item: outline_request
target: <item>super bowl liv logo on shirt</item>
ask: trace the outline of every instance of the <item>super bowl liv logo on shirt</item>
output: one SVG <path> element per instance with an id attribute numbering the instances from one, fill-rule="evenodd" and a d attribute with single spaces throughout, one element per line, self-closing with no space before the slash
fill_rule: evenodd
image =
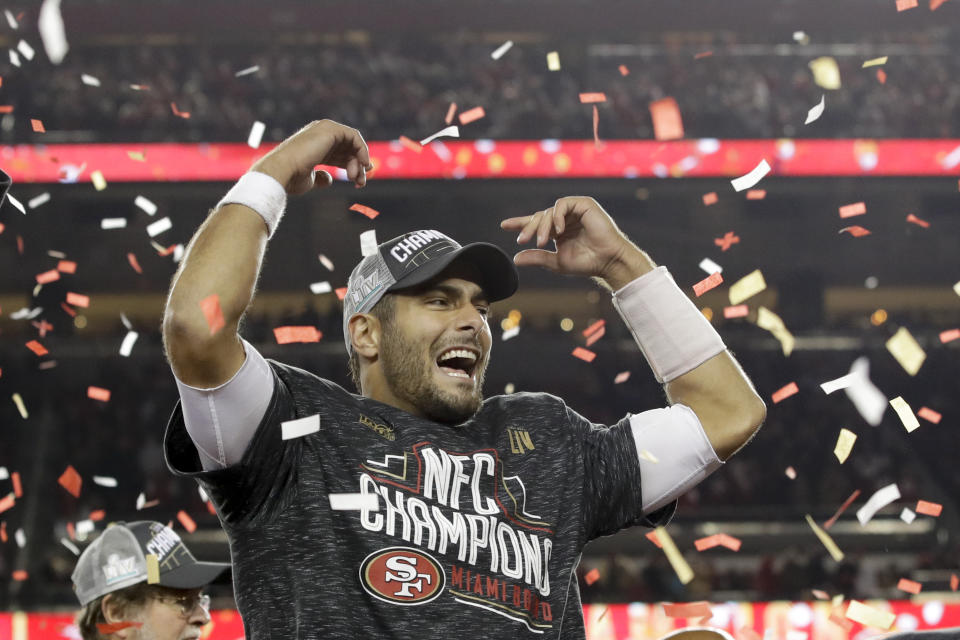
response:
<path id="1" fill-rule="evenodd" d="M 381 510 L 360 509 L 360 526 L 369 531 L 386 533 L 418 548 L 392 547 L 371 554 L 364 562 L 359 575 L 365 590 L 379 599 L 397 604 L 420 604 L 438 597 L 448 581 L 447 589 L 457 602 L 493 611 L 521 623 L 537 633 L 553 627 L 551 605 L 543 600 L 551 594 L 549 563 L 552 546 L 553 525 L 528 512 L 526 489 L 519 476 L 504 477 L 497 450 L 489 449 L 460 454 L 451 453 L 425 441 L 400 455 L 387 455 L 381 460 L 368 460 L 361 465 L 360 490 L 363 495 L 377 495 L 386 505 Z M 458 562 L 451 565 L 448 579 L 439 563 L 425 551 L 456 555 Z"/>

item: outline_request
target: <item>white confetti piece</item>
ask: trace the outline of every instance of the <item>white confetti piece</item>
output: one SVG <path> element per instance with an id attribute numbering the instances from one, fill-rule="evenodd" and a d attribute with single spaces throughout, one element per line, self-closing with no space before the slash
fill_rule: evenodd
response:
<path id="1" fill-rule="evenodd" d="M 84 539 L 96 529 L 93 521 L 89 519 L 76 521 L 75 530 L 78 538 Z"/>
<path id="2" fill-rule="evenodd" d="M 121 312 L 120 317 L 121 321 L 126 329 L 129 331 L 132 330 L 132 325 L 130 321 L 126 316 L 125 313 Z"/>
<path id="3" fill-rule="evenodd" d="M 69 50 L 69 46 L 67 42 L 64 24 L 60 9 L 60 0 L 44 0 L 39 11 L 38 20 L 38 27 L 43 45 L 48 57 L 53 64 L 60 64 Z"/>
<path id="4" fill-rule="evenodd" d="M 37 317 L 43 311 L 43 307 L 39 307 L 31 309 L 25 307 L 13 312 L 10 317 L 14 320 L 26 319 L 31 320 Z"/>
<path id="5" fill-rule="evenodd" d="M 954 149 L 942 159 L 941 163 L 944 169 L 950 170 L 956 168 L 960 163 L 960 145 Z"/>
<path id="6" fill-rule="evenodd" d="M 66 537 L 62 537 L 59 542 L 68 549 L 75 555 L 78 556 L 80 555 L 80 549 L 72 542 Z"/>
<path id="7" fill-rule="evenodd" d="M 111 488 L 114 488 L 118 486 L 118 482 L 115 478 L 106 476 L 98 476 L 94 475 L 92 479 L 94 483 L 100 486 Z"/>
<path id="8" fill-rule="evenodd" d="M 65 260 L 67 257 L 66 253 L 60 251 L 52 250 L 48 250 L 47 255 L 50 257 L 55 258 L 61 260 Z"/>
<path id="9" fill-rule="evenodd" d="M 548 70 L 553 71 L 559 71 L 561 67 L 558 51 L 547 52 L 547 64 Z"/>
<path id="10" fill-rule="evenodd" d="M 129 357 L 132 351 L 132 349 L 138 337 L 138 333 L 134 331 L 128 331 L 121 345 L 119 353 L 124 357 Z"/>
<path id="11" fill-rule="evenodd" d="M 491 54 L 491 58 L 494 60 L 498 60 L 506 53 L 510 50 L 514 44 L 512 40 L 508 40 L 494 51 Z"/>
<path id="12" fill-rule="evenodd" d="M 99 79 L 93 76 L 86 74 L 81 74 L 81 79 L 82 83 L 88 86 L 99 87 L 102 85 Z"/>
<path id="13" fill-rule="evenodd" d="M 340 511 L 357 511 L 365 510 L 379 511 L 379 496 L 375 493 L 329 493 L 330 509 Z"/>
<path id="14" fill-rule="evenodd" d="M 138 496 L 136 500 L 136 510 L 141 510 L 144 508 L 146 501 L 145 494 L 141 492 Z"/>
<path id="15" fill-rule="evenodd" d="M 45 192 L 29 200 L 27 204 L 30 209 L 34 209 L 50 201 L 51 197 L 49 192 Z"/>
<path id="16" fill-rule="evenodd" d="M 364 257 L 377 253 L 377 244 L 378 246 L 375 230 L 369 230 L 360 234 L 360 239 L 361 255 Z"/>
<path id="17" fill-rule="evenodd" d="M 210 499 L 208 495 L 203 488 L 203 487 L 198 485 L 198 493 L 201 499 L 201 501 L 206 502 Z"/>
<path id="18" fill-rule="evenodd" d="M 265 129 L 265 123 L 255 120 L 248 135 L 247 145 L 256 150 L 260 146 Z"/>
<path id="19" fill-rule="evenodd" d="M 899 396 L 890 400 L 889 404 L 893 407 L 908 433 L 913 431 L 918 428 L 920 424 L 909 404 Z"/>
<path id="20" fill-rule="evenodd" d="M 709 275 L 711 275 L 714 273 L 722 273 L 722 267 L 709 258 L 705 258 L 700 262 L 699 267 Z"/>
<path id="21" fill-rule="evenodd" d="M 15 17 L 12 12 L 8 10 L 3 10 L 7 21 L 10 28 L 15 30 L 18 29 L 18 23 Z"/>
<path id="22" fill-rule="evenodd" d="M 324 281 L 320 282 L 316 282 L 309 285 L 311 292 L 315 294 L 319 294 L 328 293 L 332 291 L 332 287 L 328 281 Z"/>
<path id="23" fill-rule="evenodd" d="M 420 141 L 420 144 L 424 146 L 439 137 L 450 137 L 459 138 L 460 136 L 458 126 L 453 126 L 447 127 L 428 137 Z"/>
<path id="24" fill-rule="evenodd" d="M 21 67 L 21 63 L 18 54 L 13 50 L 9 50 L 9 58 L 12 65 L 17 67 Z"/>
<path id="25" fill-rule="evenodd" d="M 916 518 L 916 514 L 908 508 L 904 508 L 901 512 L 900 519 L 907 524 L 911 524 Z"/>
<path id="26" fill-rule="evenodd" d="M 154 237 L 168 230 L 172 227 L 172 223 L 168 217 L 165 217 L 151 224 L 146 227 L 147 232 L 150 237 Z"/>
<path id="27" fill-rule="evenodd" d="M 320 427 L 320 417 L 318 413 L 307 417 L 289 421 L 282 422 L 281 427 L 282 432 L 281 437 L 285 440 L 302 437 L 319 431 Z"/>
<path id="28" fill-rule="evenodd" d="M 846 395 L 866 422 L 872 426 L 879 426 L 888 405 L 887 398 L 874 384 L 869 378 L 869 360 L 865 357 L 860 357 L 851 365 L 851 373 L 856 373 L 858 378 L 855 383 L 844 389 Z"/>
<path id="29" fill-rule="evenodd" d="M 7 193 L 7 200 L 25 216 L 26 212 L 24 205 L 10 193 Z"/>
<path id="30" fill-rule="evenodd" d="M 172 255 L 172 259 L 174 263 L 179 263 L 184 255 L 184 244 L 178 244 L 174 246 L 174 250 Z"/>
<path id="31" fill-rule="evenodd" d="M 323 254 L 319 254 L 318 259 L 322 265 L 330 271 L 334 271 L 334 264 L 328 257 Z"/>
<path id="32" fill-rule="evenodd" d="M 856 514 L 858 520 L 862 526 L 865 526 L 874 516 L 879 510 L 885 507 L 901 497 L 897 484 L 893 483 L 882 488 L 874 493 L 864 506 L 859 509 Z"/>
<path id="33" fill-rule="evenodd" d="M 731 180 L 732 187 L 738 192 L 754 187 L 764 177 L 770 172 L 771 168 L 765 159 L 762 159 L 758 165 L 747 174 L 738 178 Z"/>
<path id="34" fill-rule="evenodd" d="M 502 341 L 508 340 L 518 335 L 520 330 L 520 326 L 515 326 L 507 330 L 503 331 L 502 336 Z"/>
<path id="35" fill-rule="evenodd" d="M 147 198 L 139 194 L 135 199 L 134 204 L 139 208 L 152 217 L 157 211 L 157 205 Z"/>
<path id="36" fill-rule="evenodd" d="M 820 118 L 824 111 L 825 105 L 825 95 L 821 95 L 821 100 L 818 104 L 809 109 L 806 119 L 804 123 L 806 125 L 811 123 Z"/>
<path id="37" fill-rule="evenodd" d="M 235 73 L 235 77 L 240 77 L 256 73 L 260 69 L 259 65 L 256 65 L 246 68 Z"/>
<path id="38" fill-rule="evenodd" d="M 15 533 L 15 540 L 19 548 L 24 548 L 26 545 L 27 538 L 22 528 L 18 528 Z"/>
<path id="39" fill-rule="evenodd" d="M 862 374 L 858 373 L 849 373 L 841 377 L 827 382 L 821 383 L 820 387 L 826 394 L 830 394 L 838 390 L 847 388 L 857 383 L 862 378 Z"/>
<path id="40" fill-rule="evenodd" d="M 17 45 L 17 49 L 22 56 L 28 61 L 32 60 L 35 56 L 35 52 L 33 48 L 24 40 L 20 40 Z"/>
<path id="41" fill-rule="evenodd" d="M 625 371 L 617 374 L 614 380 L 614 384 L 620 384 L 627 381 L 630 377 L 631 373 L 630 371 Z"/>
<path id="42" fill-rule="evenodd" d="M 0 480 L 7 480 L 9 477 L 9 473 L 7 468 L 5 467 L 0 466 Z"/>
<path id="43" fill-rule="evenodd" d="M 105 218 L 101 220 L 101 230 L 118 229 L 124 228 L 127 226 L 127 222 L 126 218 Z"/>

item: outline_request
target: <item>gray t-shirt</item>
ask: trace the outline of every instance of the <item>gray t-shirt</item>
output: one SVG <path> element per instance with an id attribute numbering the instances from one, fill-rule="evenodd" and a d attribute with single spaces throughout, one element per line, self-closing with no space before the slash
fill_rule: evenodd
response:
<path id="1" fill-rule="evenodd" d="M 675 502 L 645 518 L 641 512 L 641 484 L 638 455 L 627 417 L 611 427 L 594 425 L 548 393 L 524 393 L 488 398 L 474 417 L 458 427 L 436 423 L 353 393 L 303 370 L 269 360 L 275 378 L 270 406 L 240 463 L 220 470 L 203 471 L 178 404 L 167 428 L 164 445 L 167 464 L 175 474 L 196 478 L 212 499 L 230 542 L 236 599 L 248 640 L 282 640 L 349 637 L 419 639 L 482 632 L 484 637 L 583 639 L 584 627 L 575 570 L 585 542 L 632 525 L 662 525 L 674 514 Z M 286 441 L 281 438 L 281 422 L 319 414 L 319 431 Z M 332 510 L 330 500 L 347 502 L 351 510 Z"/>

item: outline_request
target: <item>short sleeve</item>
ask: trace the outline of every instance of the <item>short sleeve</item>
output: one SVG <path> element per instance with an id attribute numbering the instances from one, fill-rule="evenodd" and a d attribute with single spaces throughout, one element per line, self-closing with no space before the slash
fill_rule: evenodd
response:
<path id="1" fill-rule="evenodd" d="M 624 528 L 640 525 L 653 527 L 665 525 L 672 517 L 676 509 L 675 501 L 651 513 L 643 514 L 642 483 L 639 458 L 628 416 L 611 426 L 594 424 L 570 408 L 566 407 L 567 418 L 575 431 L 582 452 L 584 487 L 584 506 L 582 514 L 582 530 L 585 540 L 612 534 Z"/>

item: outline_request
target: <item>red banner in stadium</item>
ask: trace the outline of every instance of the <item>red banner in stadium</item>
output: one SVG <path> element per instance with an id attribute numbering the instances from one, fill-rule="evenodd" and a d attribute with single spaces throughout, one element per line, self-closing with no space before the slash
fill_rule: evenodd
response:
<path id="1" fill-rule="evenodd" d="M 503 141 L 481 140 L 474 141 L 440 140 L 421 147 L 416 143 L 370 142 L 376 177 L 383 179 L 541 178 L 734 177 L 745 175 L 766 159 L 773 176 L 960 176 L 960 140 L 726 140 L 702 139 L 667 142 L 624 140 L 601 142 L 577 140 Z M 258 150 L 238 143 L 180 144 L 66 144 L 3 146 L 0 162 L 16 183 L 89 182 L 97 170 L 107 183 L 114 182 L 193 181 L 233 181 L 274 145 L 262 145 Z"/>
<path id="2" fill-rule="evenodd" d="M 742 630 L 751 629 L 761 637 L 769 630 L 769 637 L 781 640 L 792 636 L 791 631 L 810 640 L 862 640 L 883 634 L 884 630 L 864 627 L 858 623 L 849 622 L 849 630 L 829 618 L 833 609 L 829 602 L 771 602 L 767 603 L 720 603 L 710 605 L 714 615 L 708 625 L 731 632 L 738 638 L 748 637 Z M 667 617 L 661 605 L 635 603 L 608 605 L 584 605 L 584 614 L 588 640 L 654 640 L 675 629 L 698 625 L 696 621 Z M 960 603 L 945 603 L 934 600 L 921 604 L 907 601 L 881 601 L 866 601 L 869 607 L 896 615 L 895 630 L 923 630 L 960 627 Z M 80 637 L 71 614 L 40 613 L 18 614 L 0 613 L 0 640 L 75 640 Z M 234 610 L 212 612 L 212 623 L 204 628 L 204 640 L 243 640 L 242 620 Z"/>

